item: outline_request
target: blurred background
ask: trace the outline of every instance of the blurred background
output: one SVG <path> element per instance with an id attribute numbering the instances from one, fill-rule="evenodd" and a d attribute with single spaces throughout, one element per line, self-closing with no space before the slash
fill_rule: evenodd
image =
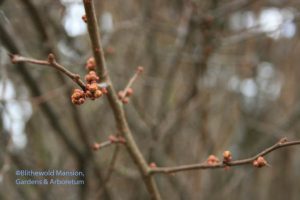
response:
<path id="1" fill-rule="evenodd" d="M 129 103 L 125 108 L 129 123 L 137 143 L 149 163 L 154 162 L 159 166 L 173 166 L 203 162 L 210 153 L 221 157 L 223 150 L 231 150 L 234 159 L 246 158 L 257 153 L 285 136 L 291 139 L 299 139 L 300 95 L 298 79 L 300 75 L 300 34 L 299 30 L 300 4 L 299 0 L 154 0 L 150 1 L 94 0 L 101 29 L 102 40 L 110 74 L 117 90 L 122 90 L 139 65 L 144 66 L 144 74 L 133 84 L 134 94 Z M 6 200 L 15 199 L 63 199 L 68 200 L 81 199 L 130 200 L 150 199 L 137 169 L 123 146 L 111 146 L 94 153 L 90 147 L 93 143 L 107 140 L 108 136 L 117 133 L 112 113 L 105 97 L 76 106 L 71 103 L 70 96 L 76 85 L 66 77 L 51 68 L 29 64 L 11 64 L 7 53 L 15 53 L 39 59 L 46 59 L 49 52 L 53 52 L 60 63 L 70 70 L 84 77 L 86 59 L 92 55 L 86 25 L 81 18 L 85 10 L 80 0 L 0 0 L 0 179 L 0 199 Z M 271 166 L 257 170 L 250 165 L 227 169 L 183 172 L 173 175 L 155 175 L 163 199 L 183 200 L 216 199 L 284 199 L 295 200 L 300 198 L 300 166 L 299 147 L 289 147 L 272 153 L 266 157 Z M 80 170 L 85 172 L 85 184 L 77 186 L 69 185 L 64 186 L 16 185 L 16 169 L 45 170 L 49 169 Z"/>

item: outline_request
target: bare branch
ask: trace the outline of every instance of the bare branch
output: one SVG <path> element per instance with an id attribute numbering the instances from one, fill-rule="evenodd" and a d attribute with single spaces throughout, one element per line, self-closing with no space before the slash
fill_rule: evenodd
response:
<path id="1" fill-rule="evenodd" d="M 127 84 L 121 95 L 120 100 L 123 100 L 126 96 L 128 92 L 129 88 L 131 88 L 133 84 L 141 73 L 143 72 L 143 67 L 141 66 L 139 66 L 136 71 L 134 75 L 131 78 Z"/>
<path id="2" fill-rule="evenodd" d="M 9 55 L 11 59 L 12 63 L 16 64 L 17 63 L 25 62 L 35 64 L 48 66 L 52 67 L 66 75 L 82 88 L 84 91 L 86 87 L 86 86 L 84 82 L 81 80 L 79 75 L 71 72 L 63 66 L 56 62 L 56 60 L 54 54 L 50 53 L 48 56 L 48 60 L 39 60 L 31 58 L 25 57 L 15 54 L 9 54 Z"/>
<path id="3" fill-rule="evenodd" d="M 126 144 L 126 140 L 123 137 L 119 136 L 116 137 L 116 136 L 111 135 L 108 140 L 101 143 L 94 143 L 92 147 L 93 150 L 98 150 L 109 146 L 115 144 Z"/>
<path id="4" fill-rule="evenodd" d="M 286 138 L 282 138 L 276 143 L 270 147 L 251 157 L 246 159 L 237 160 L 229 162 L 223 163 L 225 162 L 219 162 L 215 164 L 210 164 L 205 161 L 205 162 L 198 164 L 185 165 L 173 167 L 162 167 L 152 168 L 150 171 L 151 174 L 164 173 L 175 173 L 185 171 L 195 170 L 204 169 L 212 169 L 223 168 L 227 166 L 237 166 L 250 164 L 254 161 L 259 157 L 264 156 L 268 154 L 277 149 L 290 146 L 296 145 L 300 145 L 300 140 L 291 141 L 287 141 L 287 139 Z"/>

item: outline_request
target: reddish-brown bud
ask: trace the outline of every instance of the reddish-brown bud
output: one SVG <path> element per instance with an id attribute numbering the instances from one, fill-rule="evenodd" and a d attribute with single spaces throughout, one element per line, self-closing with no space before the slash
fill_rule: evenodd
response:
<path id="1" fill-rule="evenodd" d="M 102 96 L 102 92 L 100 90 L 96 90 L 94 94 L 94 97 L 97 98 L 101 97 Z"/>
<path id="2" fill-rule="evenodd" d="M 269 164 L 267 162 L 262 156 L 260 156 L 255 160 L 253 162 L 253 166 L 259 168 L 263 167 Z"/>
<path id="3" fill-rule="evenodd" d="M 232 160 L 232 156 L 230 151 L 224 151 L 223 154 L 223 162 L 230 162 Z"/>
<path id="4" fill-rule="evenodd" d="M 90 59 L 89 57 L 86 63 L 86 68 L 89 70 L 95 70 L 96 64 L 94 57 L 90 57 Z"/>
<path id="5" fill-rule="evenodd" d="M 85 94 L 87 98 L 91 98 L 93 95 L 88 89 Z"/>
<path id="6" fill-rule="evenodd" d="M 124 144 L 126 143 L 126 139 L 124 137 L 120 136 L 118 138 L 119 143 Z"/>
<path id="7" fill-rule="evenodd" d="M 117 142 L 118 142 L 118 138 L 116 136 L 112 135 L 110 135 L 109 138 L 110 142 L 114 143 Z"/>
<path id="8" fill-rule="evenodd" d="M 124 104 L 128 104 L 129 103 L 129 99 L 130 98 L 126 97 L 122 99 L 122 103 Z"/>
<path id="9" fill-rule="evenodd" d="M 86 15 L 84 15 L 83 14 L 82 19 L 85 23 L 87 22 L 87 18 Z"/>
<path id="10" fill-rule="evenodd" d="M 156 163 L 152 162 L 149 164 L 150 169 L 151 167 L 152 169 L 157 167 Z"/>
<path id="11" fill-rule="evenodd" d="M 123 98 L 124 92 L 122 90 L 118 92 L 118 98 L 121 100 Z"/>
<path id="12" fill-rule="evenodd" d="M 85 101 L 85 95 L 84 91 L 83 91 L 79 89 L 75 89 L 73 92 L 72 96 L 71 94 L 71 99 L 72 103 L 76 105 L 80 105 L 84 103 Z"/>
<path id="13" fill-rule="evenodd" d="M 128 88 L 126 93 L 126 97 L 127 95 L 128 97 L 132 95 L 133 93 L 133 89 L 132 88 Z"/>
<path id="14" fill-rule="evenodd" d="M 87 88 L 90 92 L 94 93 L 98 88 L 98 84 L 97 83 L 93 83 L 91 84 L 87 84 Z"/>
<path id="15" fill-rule="evenodd" d="M 92 149 L 95 151 L 101 148 L 101 144 L 97 143 L 95 143 L 92 145 Z"/>
<path id="16" fill-rule="evenodd" d="M 85 101 L 85 99 L 83 98 L 81 98 L 78 100 L 79 104 L 83 104 Z"/>
<path id="17" fill-rule="evenodd" d="M 137 72 L 140 73 L 142 73 L 144 70 L 143 66 L 138 66 L 137 68 Z"/>
<path id="18" fill-rule="evenodd" d="M 107 94 L 108 92 L 106 88 L 101 88 L 101 90 L 103 94 Z"/>
<path id="19" fill-rule="evenodd" d="M 207 164 L 212 165 L 218 164 L 219 163 L 219 159 L 214 155 L 210 155 L 207 159 L 206 163 L 207 161 Z"/>
<path id="20" fill-rule="evenodd" d="M 95 71 L 91 71 L 85 76 L 85 80 L 89 83 L 93 83 L 98 81 L 99 79 L 99 78 L 96 73 Z"/>

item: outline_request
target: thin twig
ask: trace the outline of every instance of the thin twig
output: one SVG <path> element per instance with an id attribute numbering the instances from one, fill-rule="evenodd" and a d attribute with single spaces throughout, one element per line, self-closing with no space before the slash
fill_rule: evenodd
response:
<path id="1" fill-rule="evenodd" d="M 152 168 L 150 171 L 151 174 L 164 173 L 174 173 L 178 172 L 194 170 L 205 169 L 210 169 L 223 168 L 227 166 L 238 166 L 243 165 L 250 164 L 260 156 L 264 156 L 268 154 L 277 149 L 290 146 L 296 145 L 300 145 L 300 140 L 291 141 L 287 141 L 286 138 L 282 138 L 276 143 L 270 147 L 251 157 L 246 159 L 237 160 L 224 163 L 225 162 L 219 162 L 215 164 L 208 164 L 206 161 L 202 163 L 197 164 L 185 165 L 173 167 L 162 167 Z"/>
<path id="2" fill-rule="evenodd" d="M 25 57 L 15 54 L 9 54 L 10 57 L 12 62 L 14 64 L 23 62 L 35 64 L 48 66 L 52 67 L 61 72 L 67 76 L 71 79 L 77 84 L 84 90 L 85 90 L 86 86 L 84 82 L 83 82 L 78 74 L 73 73 L 67 69 L 63 66 L 56 62 L 56 60 L 54 54 L 50 53 L 47 60 L 39 60 L 31 58 Z"/>
<path id="3" fill-rule="evenodd" d="M 97 150 L 102 149 L 111 145 L 116 144 L 126 144 L 126 140 L 122 137 L 118 136 L 118 137 L 111 135 L 108 140 L 100 143 L 94 143 L 92 147 L 94 149 L 92 150 Z"/>
<path id="4" fill-rule="evenodd" d="M 127 84 L 125 88 L 122 93 L 120 100 L 124 99 L 125 98 L 127 93 L 129 89 L 130 88 L 131 88 L 133 84 L 141 73 L 143 72 L 143 67 L 139 66 L 136 71 Z"/>

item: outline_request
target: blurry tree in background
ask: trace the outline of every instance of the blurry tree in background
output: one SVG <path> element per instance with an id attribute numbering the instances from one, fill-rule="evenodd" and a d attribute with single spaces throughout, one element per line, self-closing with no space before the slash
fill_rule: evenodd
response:
<path id="1" fill-rule="evenodd" d="M 158 166 L 175 166 L 202 162 L 211 154 L 221 157 L 224 150 L 230 150 L 234 159 L 248 158 L 277 142 L 283 136 L 290 140 L 299 138 L 300 98 L 298 79 L 300 75 L 300 37 L 299 30 L 300 2 L 296 0 L 154 0 L 150 1 L 94 0 L 101 37 L 109 73 L 117 91 L 123 90 L 138 65 L 144 66 L 144 73 L 133 85 L 134 93 L 128 104 L 124 106 L 129 126 L 137 143 L 147 163 L 154 163 Z M 69 97 L 76 85 L 65 76 L 51 68 L 24 63 L 12 64 L 7 53 L 12 53 L 43 60 L 52 52 L 58 61 L 71 71 L 84 77 L 86 60 L 93 55 L 86 26 L 81 17 L 85 14 L 82 0 L 1 0 L 0 6 L 0 199 L 63 199 L 67 200 L 82 199 L 128 200 L 150 198 L 137 167 L 123 145 L 117 144 L 93 152 L 90 146 L 95 142 L 107 141 L 110 135 L 117 134 L 113 113 L 106 98 L 86 102 L 80 106 L 73 105 Z M 212 170 L 196 170 L 170 174 L 158 174 L 154 176 L 163 199 L 198 199 L 275 199 L 300 199 L 300 166 L 299 147 L 288 147 L 268 154 L 265 158 L 272 167 L 257 169 L 250 165 Z M 85 172 L 85 185 L 15 185 L 16 169 L 46 170 L 51 169 L 80 170 Z"/>

